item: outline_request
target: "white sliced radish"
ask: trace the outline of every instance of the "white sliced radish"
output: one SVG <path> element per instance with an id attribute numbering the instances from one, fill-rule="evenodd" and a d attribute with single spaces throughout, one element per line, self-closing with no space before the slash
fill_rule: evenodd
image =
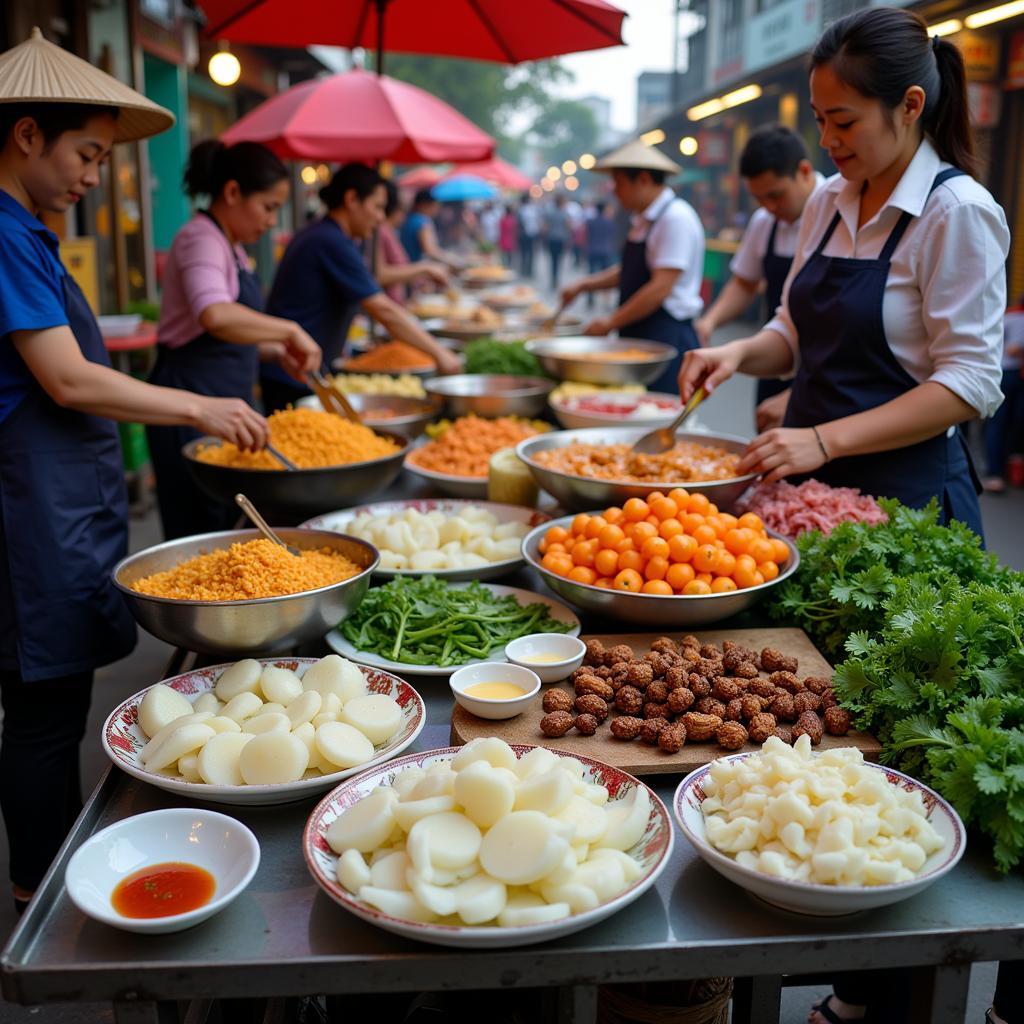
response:
<path id="1" fill-rule="evenodd" d="M 638 879 L 642 874 L 643 870 L 640 864 L 626 853 L 615 849 L 602 848 L 591 851 L 588 862 L 597 862 L 605 860 L 615 860 L 623 870 L 624 882 L 630 884 Z"/>
<path id="2" fill-rule="evenodd" d="M 336 722 L 338 719 L 338 715 L 336 712 L 322 711 L 312 718 L 312 723 L 315 729 L 320 727 L 320 726 L 330 722 Z"/>
<path id="3" fill-rule="evenodd" d="M 421 840 L 421 836 L 426 835 L 427 855 L 430 864 L 442 869 L 455 870 L 472 864 L 476 859 L 481 847 L 481 831 L 466 815 L 453 812 L 444 812 L 425 817 L 415 822 L 409 831 L 407 841 L 410 849 Z"/>
<path id="4" fill-rule="evenodd" d="M 159 683 L 149 688 L 138 707 L 138 724 L 147 737 L 151 738 L 165 726 L 177 719 L 194 713 L 194 708 L 186 697 L 164 684 Z"/>
<path id="5" fill-rule="evenodd" d="M 394 809 L 394 819 L 403 830 L 408 833 L 419 820 L 428 816 L 452 811 L 455 806 L 455 798 L 451 795 L 444 795 L 421 800 L 408 800 L 397 803 Z"/>
<path id="6" fill-rule="evenodd" d="M 239 759 L 239 768 L 246 783 L 250 785 L 269 785 L 289 783 L 299 780 L 307 768 L 309 756 L 306 746 L 289 732 L 286 730 L 267 732 L 254 736 L 242 749 Z"/>
<path id="7" fill-rule="evenodd" d="M 555 816 L 560 820 L 572 824 L 574 828 L 574 835 L 569 839 L 571 843 L 585 843 L 589 845 L 596 844 L 604 835 L 608 827 L 608 817 L 604 807 L 593 804 L 583 796 L 574 794 L 565 806 L 559 810 Z"/>
<path id="8" fill-rule="evenodd" d="M 370 884 L 376 887 L 401 891 L 407 891 L 410 887 L 406 879 L 406 873 L 411 869 L 411 863 L 407 854 L 403 851 L 393 851 L 373 862 L 370 869 L 371 879 Z"/>
<path id="9" fill-rule="evenodd" d="M 481 737 L 473 740 L 461 748 L 452 760 L 451 766 L 454 770 L 459 771 L 474 761 L 483 760 L 496 767 L 502 767 L 515 770 L 517 760 L 514 752 L 510 746 L 504 741 L 495 737 Z"/>
<path id="10" fill-rule="evenodd" d="M 198 750 L 217 734 L 206 723 L 195 723 L 186 721 L 167 735 L 150 754 L 145 766 L 150 770 L 159 770 L 177 762 L 181 757 Z"/>
<path id="11" fill-rule="evenodd" d="M 185 755 L 178 760 L 177 767 L 178 772 L 188 781 L 194 783 L 201 783 L 203 780 L 198 770 L 198 756 L 195 752 Z"/>
<path id="12" fill-rule="evenodd" d="M 262 711 L 258 714 L 246 719 L 244 723 L 244 731 L 252 735 L 257 735 L 275 732 L 280 733 L 290 732 L 290 721 L 284 713 Z"/>
<path id="13" fill-rule="evenodd" d="M 414 785 L 409 793 L 409 800 L 417 800 L 446 795 L 454 794 L 458 774 L 449 770 L 441 772 L 432 772 L 427 774 Z"/>
<path id="14" fill-rule="evenodd" d="M 546 876 L 558 866 L 568 848 L 568 843 L 557 833 L 550 819 L 538 810 L 513 811 L 495 824 L 483 838 L 479 855 L 481 865 L 488 874 L 508 884 L 527 885 Z"/>
<path id="15" fill-rule="evenodd" d="M 478 925 L 497 918 L 504 908 L 507 900 L 507 888 L 503 883 L 481 872 L 455 886 L 454 894 L 457 914 L 468 925 Z"/>
<path id="16" fill-rule="evenodd" d="M 382 889 L 369 885 L 363 887 L 359 892 L 359 898 L 389 916 L 405 920 L 424 923 L 436 921 L 436 916 L 422 905 L 411 891 L 404 892 Z"/>
<path id="17" fill-rule="evenodd" d="M 258 696 L 262 668 L 259 662 L 250 658 L 238 662 L 231 666 L 222 673 L 217 682 L 214 692 L 219 699 L 229 703 L 233 698 L 243 693 L 251 693 Z"/>
<path id="18" fill-rule="evenodd" d="M 506 815 L 511 812 L 515 801 L 515 786 L 504 769 L 495 769 L 487 761 L 474 761 L 455 776 L 454 792 L 457 803 L 463 808 L 467 816 L 480 828 L 489 828 Z"/>
<path id="19" fill-rule="evenodd" d="M 542 747 L 535 747 L 520 758 L 514 768 L 519 778 L 524 779 L 536 774 L 544 774 L 558 766 L 561 759 L 549 749 Z"/>
<path id="20" fill-rule="evenodd" d="M 407 886 L 415 895 L 419 902 L 431 912 L 440 917 L 448 916 L 456 912 L 457 903 L 454 889 L 442 887 L 428 882 L 414 869 L 410 868 L 407 874 Z"/>
<path id="21" fill-rule="evenodd" d="M 292 734 L 302 742 L 306 746 L 310 756 L 310 762 L 312 766 L 318 758 L 314 759 L 314 754 L 318 755 L 319 753 L 315 743 L 315 730 L 310 722 L 305 722 L 292 730 Z"/>
<path id="22" fill-rule="evenodd" d="M 183 716 L 170 722 L 157 732 L 139 752 L 139 758 L 142 764 L 147 765 L 152 754 L 164 739 L 187 721 L 190 724 L 209 723 L 215 716 L 210 712 L 202 712 L 191 716 Z"/>
<path id="23" fill-rule="evenodd" d="M 199 754 L 197 767 L 203 781 L 210 785 L 231 786 L 240 786 L 246 784 L 239 769 L 239 760 L 242 749 L 253 738 L 248 734 L 237 732 L 225 732 L 217 735 L 207 742 Z"/>
<path id="24" fill-rule="evenodd" d="M 518 894 L 509 897 L 504 908 L 499 915 L 499 924 L 504 927 L 515 927 L 539 925 L 553 922 L 571 916 L 572 910 L 568 903 L 547 904 L 540 896 L 532 894 Z"/>
<path id="25" fill-rule="evenodd" d="M 556 904 L 560 902 L 568 903 L 573 913 L 578 914 L 595 909 L 600 905 L 600 901 L 596 893 L 590 888 L 584 885 L 568 882 L 560 885 L 545 885 L 541 890 L 541 894 L 546 902 L 550 904 Z"/>
<path id="26" fill-rule="evenodd" d="M 321 711 L 337 716 L 340 712 L 342 708 L 342 702 L 336 693 L 332 693 L 321 694 L 322 700 Z M 311 691 L 315 693 L 320 691 Z"/>
<path id="27" fill-rule="evenodd" d="M 571 775 L 558 767 L 550 771 L 540 774 L 532 775 L 520 782 L 516 790 L 515 801 L 515 810 L 536 810 L 548 815 L 554 815 L 567 805 L 574 794 Z"/>
<path id="28" fill-rule="evenodd" d="M 569 883 L 586 887 L 594 891 L 599 901 L 606 902 L 621 892 L 625 887 L 625 880 L 622 866 L 617 860 L 602 859 L 594 861 L 589 861 L 580 865 Z"/>
<path id="29" fill-rule="evenodd" d="M 205 723 L 217 733 L 229 732 L 236 733 L 241 731 L 241 725 L 235 720 L 222 715 L 215 715 L 207 720 Z"/>
<path id="30" fill-rule="evenodd" d="M 356 849 L 350 848 L 339 856 L 336 868 L 336 876 L 339 883 L 348 891 L 355 896 L 363 886 L 371 884 L 371 872 L 364 859 L 363 855 Z"/>
<path id="31" fill-rule="evenodd" d="M 608 790 L 602 785 L 595 783 L 584 783 L 583 789 L 581 795 L 591 803 L 600 806 L 607 804 L 609 797 Z"/>
<path id="32" fill-rule="evenodd" d="M 193 711 L 197 713 L 208 711 L 214 714 L 218 714 L 223 704 L 212 691 L 200 695 L 192 705 Z"/>
<path id="33" fill-rule="evenodd" d="M 285 712 L 291 724 L 293 730 L 304 723 L 308 723 L 320 712 L 323 701 L 321 694 L 316 690 L 305 691 L 288 704 Z"/>
<path id="34" fill-rule="evenodd" d="M 375 693 L 351 698 L 344 704 L 338 719 L 358 729 L 375 745 L 383 744 L 388 740 L 400 729 L 402 721 L 402 710 L 399 704 L 388 695 Z"/>
<path id="35" fill-rule="evenodd" d="M 365 678 L 357 665 L 332 653 L 308 668 L 302 679 L 303 690 L 316 690 L 323 695 L 334 693 L 343 704 L 348 700 L 366 693 L 367 689 Z"/>
<path id="36" fill-rule="evenodd" d="M 230 699 L 220 711 L 221 715 L 231 718 L 240 723 L 261 712 L 264 703 L 256 693 L 245 691 Z"/>
<path id="37" fill-rule="evenodd" d="M 624 798 L 609 804 L 605 811 L 608 818 L 608 829 L 597 845 L 601 847 L 627 851 L 640 842 L 646 830 L 650 812 L 650 800 L 647 786 L 637 785 Z"/>
<path id="38" fill-rule="evenodd" d="M 260 688 L 267 701 L 280 703 L 282 706 L 286 706 L 303 692 L 303 685 L 296 673 L 287 669 L 267 665 L 263 670 L 260 679 Z"/>
<path id="39" fill-rule="evenodd" d="M 386 787 L 378 787 L 355 804 L 347 808 L 329 826 L 326 833 L 327 842 L 336 853 L 341 853 L 350 848 L 356 849 L 363 853 L 372 852 L 388 838 L 395 824 L 393 812 L 397 799 L 393 791 Z"/>
<path id="40" fill-rule="evenodd" d="M 559 885 L 569 882 L 573 874 L 580 863 L 574 850 L 570 847 L 563 856 L 562 860 L 555 869 L 533 886 L 539 892 L 546 885 Z"/>
<path id="41" fill-rule="evenodd" d="M 392 788 L 397 793 L 400 800 L 405 800 L 415 787 L 418 781 L 427 775 L 423 770 L 415 766 L 411 766 L 404 769 L 397 773 L 394 778 L 392 784 Z"/>
<path id="42" fill-rule="evenodd" d="M 339 722 L 326 722 L 317 727 L 316 736 L 317 747 L 325 759 L 341 768 L 351 768 L 370 760 L 374 757 L 373 745 L 361 732 L 349 725 Z"/>

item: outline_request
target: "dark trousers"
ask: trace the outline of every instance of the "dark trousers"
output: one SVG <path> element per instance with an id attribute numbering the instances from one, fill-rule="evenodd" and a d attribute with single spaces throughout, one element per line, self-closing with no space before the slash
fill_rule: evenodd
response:
<path id="1" fill-rule="evenodd" d="M 613 265 L 614 259 L 613 255 L 599 252 L 591 252 L 587 254 L 588 274 L 593 274 L 598 273 L 607 269 Z M 587 307 L 592 308 L 595 302 L 595 292 L 591 291 L 587 293 Z"/>
<path id="2" fill-rule="evenodd" d="M 269 416 L 273 412 L 284 409 L 289 405 L 296 406 L 300 399 L 311 394 L 308 388 L 301 386 L 296 381 L 286 382 L 270 376 L 260 376 L 260 393 L 265 414 Z"/>
<path id="3" fill-rule="evenodd" d="M 79 760 L 79 746 L 86 730 L 93 676 L 92 672 L 27 683 L 14 671 L 0 671 L 0 696 L 3 708 L 3 727 L 0 742 L 0 807 L 8 836 L 11 882 L 28 891 L 36 890 L 82 808 Z"/>
<path id="4" fill-rule="evenodd" d="M 1001 387 L 1005 397 L 1003 402 L 993 416 L 984 423 L 984 432 L 986 459 L 986 471 L 989 476 L 1005 477 L 1007 460 L 1010 454 L 1024 450 L 1024 380 L 1021 369 L 1003 369 Z"/>
<path id="5" fill-rule="evenodd" d="M 552 240 L 548 242 L 548 248 L 550 260 L 550 274 L 551 290 L 556 291 L 558 290 L 561 266 L 564 249 L 564 243 L 560 240 Z"/>
<path id="6" fill-rule="evenodd" d="M 532 277 L 536 238 L 529 236 L 521 235 L 519 241 L 520 269 L 520 273 L 522 277 Z"/>

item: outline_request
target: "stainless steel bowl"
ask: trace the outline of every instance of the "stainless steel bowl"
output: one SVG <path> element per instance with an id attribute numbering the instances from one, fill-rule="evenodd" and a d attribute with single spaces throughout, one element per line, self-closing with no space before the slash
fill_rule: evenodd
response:
<path id="1" fill-rule="evenodd" d="M 439 493 L 448 496 L 458 498 L 483 500 L 487 498 L 488 490 L 488 478 L 463 476 L 441 473 L 421 467 L 408 460 L 404 463 L 406 471 L 424 480 Z"/>
<path id="2" fill-rule="evenodd" d="M 642 624 L 646 627 L 679 629 L 700 626 L 726 619 L 752 606 L 769 590 L 792 576 L 799 566 L 800 558 L 796 547 L 789 539 L 769 530 L 769 536 L 785 541 L 790 551 L 790 557 L 776 579 L 758 586 L 721 594 L 665 596 L 627 593 L 574 582 L 551 572 L 542 566 L 538 546 L 547 530 L 556 526 L 568 528 L 574 519 L 571 515 L 539 525 L 523 539 L 522 551 L 527 563 L 539 572 L 547 585 L 555 594 L 581 609 L 616 620 Z"/>
<path id="3" fill-rule="evenodd" d="M 349 359 L 335 359 L 331 365 L 332 372 L 342 374 L 371 375 L 385 375 L 389 376 L 412 375 L 425 380 L 437 375 L 437 367 L 396 370 L 373 370 L 353 368 L 349 365 Z"/>
<path id="4" fill-rule="evenodd" d="M 535 456 L 538 452 L 565 447 L 572 443 L 593 444 L 633 443 L 653 428 L 646 426 L 623 428 L 595 428 L 549 432 L 526 439 L 517 445 L 516 452 L 529 468 L 540 486 L 555 497 L 563 507 L 576 511 L 621 504 L 630 497 L 644 497 L 653 491 L 679 487 L 704 494 L 723 511 L 728 511 L 755 478 L 755 474 L 708 482 L 673 480 L 644 483 L 601 480 L 574 475 L 549 469 L 536 462 Z M 746 448 L 748 441 L 738 436 L 681 431 L 676 436 L 679 441 L 692 441 L 739 454 Z"/>
<path id="5" fill-rule="evenodd" d="M 527 350 L 537 357 L 546 373 L 558 379 L 597 384 L 650 383 L 659 377 L 677 354 L 672 345 L 640 339 L 580 336 L 548 337 L 531 339 L 526 346 Z M 651 359 L 620 360 L 594 359 L 593 355 L 625 349 L 634 348 L 650 352 Z"/>
<path id="6" fill-rule="evenodd" d="M 556 384 L 544 378 L 507 375 L 463 374 L 435 378 L 423 384 L 428 393 L 443 398 L 449 415 L 458 416 L 474 413 L 487 418 L 510 416 L 532 417 L 542 413 L 546 405 L 547 396 Z"/>
<path id="7" fill-rule="evenodd" d="M 433 396 L 422 398 L 382 395 L 356 394 L 346 394 L 346 398 L 365 424 L 375 430 L 389 431 L 413 441 L 422 434 L 427 424 L 441 415 L 444 408 L 443 400 Z M 320 411 L 323 407 L 316 395 L 299 399 L 298 406 Z M 398 415 L 382 416 L 381 411 L 390 411 Z"/>
<path id="8" fill-rule="evenodd" d="M 245 493 L 257 507 L 271 512 L 292 511 L 310 515 L 362 503 L 371 495 L 389 486 L 399 474 L 410 443 L 408 437 L 386 430 L 377 430 L 379 434 L 392 440 L 400 449 L 394 453 L 377 459 L 344 465 L 291 471 L 240 469 L 203 462 L 196 458 L 196 447 L 221 443 L 216 437 L 202 437 L 183 446 L 182 453 L 195 480 L 206 493 L 217 500 L 232 503 L 237 492 Z"/>
<path id="9" fill-rule="evenodd" d="M 379 561 L 378 551 L 367 542 L 326 530 L 279 528 L 277 532 L 286 543 L 302 549 L 332 548 L 363 568 L 355 577 L 319 589 L 285 596 L 244 601 L 186 601 L 155 597 L 134 591 L 130 585 L 136 580 L 172 568 L 197 555 L 228 547 L 231 543 L 251 541 L 263 536 L 256 530 L 238 530 L 198 535 L 169 541 L 126 557 L 113 569 L 112 576 L 139 624 L 155 637 L 176 646 L 212 654 L 238 657 L 256 654 L 267 655 L 321 637 L 356 609 L 369 587 L 371 574 Z"/>

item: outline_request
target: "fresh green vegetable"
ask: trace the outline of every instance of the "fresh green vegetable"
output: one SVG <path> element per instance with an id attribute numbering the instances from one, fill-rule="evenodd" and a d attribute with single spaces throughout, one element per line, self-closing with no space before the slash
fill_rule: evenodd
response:
<path id="1" fill-rule="evenodd" d="M 899 578 L 918 574 L 937 585 L 952 579 L 963 585 L 975 581 L 1001 587 L 1019 575 L 999 565 L 993 555 L 982 550 L 977 536 L 966 526 L 954 520 L 947 528 L 938 524 L 939 508 L 934 500 L 922 510 L 910 509 L 891 499 L 880 499 L 879 503 L 890 517 L 888 523 L 875 525 L 842 523 L 827 537 L 816 531 L 804 534 L 796 540 L 802 558 L 799 572 L 779 588 L 778 596 L 768 609 L 770 617 L 804 629 L 831 662 L 842 657 L 847 637 L 857 632 L 876 633 L 886 620 L 887 610 Z"/>
<path id="2" fill-rule="evenodd" d="M 996 866 L 1006 872 L 1024 858 L 1024 706 L 1024 583 L 1021 574 L 1008 574 L 1011 578 L 1000 587 L 974 582 L 963 588 L 954 578 L 935 583 L 920 575 L 896 580 L 886 602 L 884 626 L 873 635 L 861 631 L 850 636 L 845 645 L 850 657 L 835 670 L 835 692 L 858 726 L 872 730 L 883 744 L 883 758 L 933 786 L 952 802 L 966 823 L 978 827 L 993 840 Z"/>
<path id="3" fill-rule="evenodd" d="M 570 625 L 552 618 L 547 605 L 539 602 L 521 606 L 512 595 L 498 597 L 477 581 L 459 589 L 430 575 L 422 578 L 399 578 L 369 591 L 354 614 L 339 625 L 343 634 L 359 651 L 375 653 L 403 663 L 446 667 L 463 664 L 475 658 L 485 658 L 515 638 L 537 632 L 568 632 Z"/>
<path id="4" fill-rule="evenodd" d="M 464 353 L 465 361 L 464 372 L 476 374 L 493 374 L 527 376 L 545 376 L 538 359 L 525 349 L 525 341 L 495 341 L 490 339 L 480 338 L 470 342 L 465 346 Z"/>

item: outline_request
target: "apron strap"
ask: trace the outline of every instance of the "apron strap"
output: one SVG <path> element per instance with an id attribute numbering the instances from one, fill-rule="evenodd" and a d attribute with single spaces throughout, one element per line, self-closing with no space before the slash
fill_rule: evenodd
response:
<path id="1" fill-rule="evenodd" d="M 775 256 L 775 246 L 776 234 L 779 222 L 777 216 L 773 221 L 772 227 L 768 238 L 766 250 L 766 255 L 771 256 Z"/>
<path id="2" fill-rule="evenodd" d="M 914 216 L 908 212 L 904 211 L 889 236 L 879 256 L 879 260 L 890 261 L 895 249 Z M 934 179 L 927 197 L 930 198 L 935 189 L 949 179 L 963 175 L 967 172 L 955 167 L 950 167 L 938 173 Z"/>
<path id="3" fill-rule="evenodd" d="M 837 211 L 821 239 L 813 254 L 815 256 L 822 255 L 824 249 L 841 220 L 839 212 Z"/>

